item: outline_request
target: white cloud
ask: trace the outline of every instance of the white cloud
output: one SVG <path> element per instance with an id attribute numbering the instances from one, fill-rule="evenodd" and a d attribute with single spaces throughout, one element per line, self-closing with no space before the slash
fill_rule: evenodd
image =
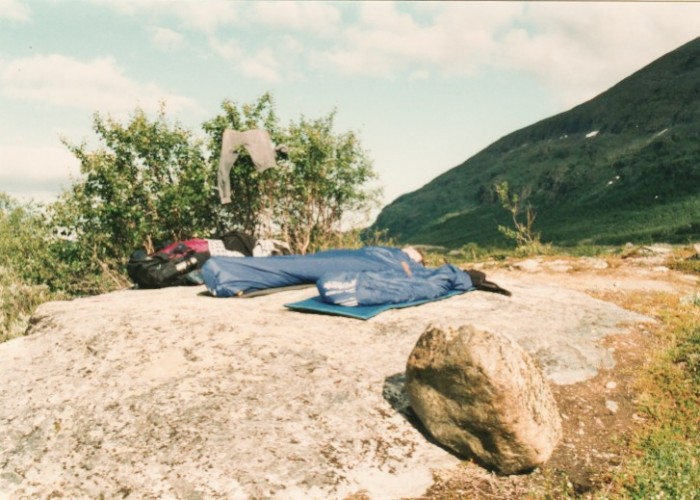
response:
<path id="1" fill-rule="evenodd" d="M 330 3 L 320 2 L 256 2 L 250 3 L 220 2 L 207 2 L 203 4 L 178 4 L 176 10 L 185 25 L 202 30 L 208 34 L 208 44 L 216 54 L 235 65 L 244 77 L 262 81 L 266 83 L 278 83 L 284 79 L 296 79 L 303 71 L 304 64 L 301 60 L 314 49 L 295 36 L 306 37 L 330 36 L 340 29 L 341 15 L 337 7 Z M 245 30 L 231 34 L 217 29 L 226 25 L 235 24 L 245 19 Z M 234 4 L 239 10 L 230 10 Z M 200 10 L 200 5 L 207 7 Z"/>
<path id="2" fill-rule="evenodd" d="M 169 26 L 164 19 L 174 16 L 183 28 L 205 32 L 212 52 L 240 67 L 245 76 L 276 82 L 304 73 L 310 66 L 316 71 L 338 72 L 343 75 L 414 79 L 441 76 L 463 76 L 493 68 L 519 72 L 543 82 L 563 104 L 575 104 L 607 88 L 639 67 L 696 36 L 700 27 L 700 3 L 690 2 L 359 2 L 235 2 L 224 0 L 193 2 L 178 0 L 88 0 L 108 5 L 124 14 L 158 16 L 161 26 Z M 183 41 L 174 30 L 164 27 L 153 37 L 156 44 L 174 46 Z M 18 0 L 0 0 L 16 6 Z M 235 25 L 236 31 L 224 29 Z"/>
<path id="3" fill-rule="evenodd" d="M 214 32 L 222 26 L 235 22 L 238 18 L 239 5 L 235 2 L 227 0 L 189 1 L 181 0 L 88 0 L 92 3 L 106 5 L 118 13 L 124 15 L 137 15 L 145 12 L 164 15 L 175 14 L 185 27 L 202 31 L 209 34 Z"/>
<path id="4" fill-rule="evenodd" d="M 153 31 L 152 40 L 156 46 L 164 50 L 173 50 L 182 46 L 184 41 L 183 35 L 169 28 L 157 27 Z"/>
<path id="5" fill-rule="evenodd" d="M 242 71 L 245 76 L 260 79 L 272 83 L 280 81 L 280 75 L 278 71 L 279 64 L 277 59 L 272 51 L 268 49 L 263 49 L 249 57 L 243 58 L 240 62 Z"/>
<path id="6" fill-rule="evenodd" d="M 363 3 L 358 4 L 360 24 L 369 27 L 374 27 L 383 30 L 395 32 L 403 32 L 416 29 L 416 24 L 412 16 L 398 11 L 396 3 L 392 2 Z"/>
<path id="7" fill-rule="evenodd" d="M 170 10 L 172 6 L 178 0 L 82 0 L 88 3 L 107 6 L 122 15 L 133 15 L 140 11 L 141 12 L 149 10 L 164 9 Z M 75 1 L 73 0 L 53 0 L 56 1 Z"/>
<path id="8" fill-rule="evenodd" d="M 158 6 L 162 6 L 168 3 L 168 0 L 86 0 L 90 3 L 102 5 L 107 5 L 118 13 L 124 15 L 134 15 L 138 10 L 142 10 Z"/>
<path id="9" fill-rule="evenodd" d="M 537 78 L 556 94 L 562 103 L 572 105 L 592 97 L 656 58 L 690 40 L 700 32 L 700 3 L 552 2 L 442 2 L 420 3 L 364 2 L 358 4 L 359 20 L 342 31 L 337 44 L 315 56 L 320 67 L 331 67 L 347 75 L 365 75 L 395 78 L 401 75 L 413 78 L 417 75 L 463 75 L 490 68 L 514 70 Z"/>
<path id="10" fill-rule="evenodd" d="M 0 180 L 63 180 L 79 174 L 79 161 L 66 147 L 54 146 L 41 146 L 31 145 L 27 146 L 5 145 L 0 145 Z"/>
<path id="11" fill-rule="evenodd" d="M 184 26 L 202 31 L 209 34 L 213 33 L 223 26 L 235 23 L 238 19 L 238 3 L 225 0 L 208 0 L 203 2 L 193 2 L 175 1 L 171 2 L 173 10 L 179 17 Z"/>
<path id="12" fill-rule="evenodd" d="M 25 22 L 31 20 L 31 11 L 28 4 L 25 3 L 18 0 L 0 0 L 0 19 L 7 19 L 13 21 Z"/>
<path id="13" fill-rule="evenodd" d="M 243 57 L 244 51 L 236 41 L 230 40 L 223 41 L 215 36 L 211 36 L 208 41 L 210 46 L 216 54 L 226 60 L 235 61 Z"/>
<path id="14" fill-rule="evenodd" d="M 243 47 L 235 40 L 231 40 L 223 41 L 214 36 L 209 38 L 209 43 L 214 52 L 224 59 L 232 63 L 243 76 L 249 78 L 263 81 L 267 83 L 276 83 L 281 81 L 282 77 L 281 73 L 282 65 L 272 48 L 247 49 Z M 291 71 L 293 68 L 285 68 Z"/>
<path id="15" fill-rule="evenodd" d="M 519 69 L 535 76 L 557 93 L 564 104 L 573 105 L 593 97 L 657 58 L 697 36 L 700 26 L 700 4 L 688 3 L 622 3 L 566 3 L 530 4 L 521 20 L 531 27 L 529 31 L 513 30 L 505 37 L 498 53 L 493 55 L 502 65 Z"/>
<path id="16" fill-rule="evenodd" d="M 411 49 L 415 47 L 413 36 L 419 31 L 419 27 L 410 16 L 398 12 L 392 2 L 374 2 L 372 3 L 358 3 L 360 23 L 347 27 L 341 34 L 341 44 L 328 50 L 322 58 L 322 65 L 329 63 L 343 73 L 351 75 L 376 75 L 388 77 L 394 75 L 396 71 L 407 64 L 407 55 L 418 57 L 418 52 Z"/>
<path id="17" fill-rule="evenodd" d="M 0 65 L 0 91 L 11 98 L 46 103 L 51 105 L 114 113 L 122 113 L 138 106 L 147 111 L 157 110 L 161 102 L 165 102 L 170 110 L 176 111 L 196 106 L 190 98 L 170 93 L 151 83 L 139 83 L 128 78 L 112 58 L 100 58 L 85 62 L 57 54 L 8 61 Z"/>
<path id="18" fill-rule="evenodd" d="M 264 26 L 282 29 L 289 29 L 311 33 L 315 35 L 326 35 L 337 33 L 340 29 L 341 12 L 332 4 L 320 2 L 274 2 L 263 1 L 254 3 L 252 7 L 253 15 L 257 23 Z"/>
<path id="19" fill-rule="evenodd" d="M 340 43 L 326 52 L 324 60 L 344 73 L 386 76 L 394 76 L 404 71 L 411 73 L 428 71 L 446 74 L 473 72 L 488 56 L 494 48 L 493 34 L 512 21 L 522 7 L 512 4 L 491 3 L 487 6 L 469 3 L 438 3 L 428 7 L 418 4 L 416 9 L 405 11 L 398 9 L 406 6 L 389 2 L 369 2 L 360 4 L 360 18 L 359 23 L 345 30 Z"/>
<path id="20" fill-rule="evenodd" d="M 140 7 L 138 6 L 142 6 L 147 2 L 139 2 L 139 0 L 87 0 L 91 3 L 102 5 L 106 5 L 110 7 L 116 11 L 120 14 L 130 15 L 134 13 Z"/>

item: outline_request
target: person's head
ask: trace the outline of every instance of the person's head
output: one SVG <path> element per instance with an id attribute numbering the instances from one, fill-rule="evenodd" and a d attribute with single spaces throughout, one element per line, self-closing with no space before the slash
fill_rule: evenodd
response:
<path id="1" fill-rule="evenodd" d="M 424 256 L 422 252 L 414 247 L 409 245 L 406 246 L 401 249 L 405 253 L 414 261 L 418 263 L 424 264 Z"/>

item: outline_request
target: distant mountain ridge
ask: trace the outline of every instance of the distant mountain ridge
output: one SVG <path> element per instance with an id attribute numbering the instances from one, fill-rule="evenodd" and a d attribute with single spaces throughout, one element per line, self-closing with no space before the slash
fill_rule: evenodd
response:
<path id="1" fill-rule="evenodd" d="M 399 241 L 457 247 L 467 243 L 496 244 L 505 242 L 496 226 L 510 224 L 509 215 L 500 205 L 493 186 L 506 179 L 514 192 L 522 193 L 537 211 L 535 229 L 541 232 L 543 240 L 559 244 L 645 242 L 657 241 L 682 242 L 700 239 L 700 37 L 654 61 L 596 97 L 571 109 L 504 136 L 460 165 L 439 176 L 418 190 L 401 196 L 382 210 L 371 229 L 382 230 Z"/>

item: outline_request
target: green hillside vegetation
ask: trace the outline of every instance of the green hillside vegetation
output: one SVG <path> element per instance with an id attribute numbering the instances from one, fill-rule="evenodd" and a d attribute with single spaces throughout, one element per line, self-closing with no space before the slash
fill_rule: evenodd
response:
<path id="1" fill-rule="evenodd" d="M 593 244 L 648 243 L 653 241 L 686 242 L 700 237 L 700 47 L 699 37 L 640 70 L 597 97 L 566 112 L 559 114 L 507 135 L 458 166 L 441 175 L 417 191 L 401 196 L 382 210 L 371 229 L 384 230 L 398 241 L 455 247 L 470 243 L 493 245 L 507 242 L 496 227 L 509 224 L 509 215 L 500 204 L 494 188 L 497 183 L 507 181 L 513 191 L 529 202 L 537 210 L 535 229 L 541 233 L 543 241 L 560 245 Z"/>

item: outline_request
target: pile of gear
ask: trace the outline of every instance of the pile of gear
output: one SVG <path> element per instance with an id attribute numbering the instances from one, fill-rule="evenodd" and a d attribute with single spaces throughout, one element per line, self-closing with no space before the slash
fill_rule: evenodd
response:
<path id="1" fill-rule="evenodd" d="M 133 252 L 127 264 L 127 272 L 132 281 L 140 288 L 161 288 L 171 286 L 200 285 L 204 283 L 201 270 L 205 262 L 213 256 L 242 257 L 260 257 L 292 254 L 289 246 L 284 242 L 272 239 L 259 239 L 240 231 L 233 231 L 215 239 L 192 239 L 176 242 L 167 242 L 156 251 L 149 254 L 142 248 Z"/>
<path id="2" fill-rule="evenodd" d="M 508 291 L 487 280 L 482 272 L 461 269 L 449 264 L 434 268 L 426 268 L 421 253 L 415 248 L 368 247 L 359 249 L 334 249 L 307 255 L 293 255 L 288 244 L 277 240 L 260 240 L 241 231 L 234 231 L 213 239 L 192 239 L 166 244 L 152 254 L 140 249 L 133 252 L 127 265 L 128 275 L 139 288 L 157 288 L 186 285 L 205 285 L 211 295 L 218 297 L 248 297 L 301 286 L 316 284 L 320 295 L 311 308 L 323 307 L 325 313 L 331 307 L 335 313 L 370 307 L 402 307 L 439 299 L 473 290 L 482 290 L 509 295 Z M 278 157 L 283 160 L 289 153 L 286 145 L 274 146 L 267 131 L 260 129 L 242 131 L 227 129 L 223 132 L 217 179 L 221 204 L 231 203 L 230 172 L 241 152 L 247 152 L 259 172 L 276 167 Z M 245 257 L 267 257 L 262 259 Z"/>

